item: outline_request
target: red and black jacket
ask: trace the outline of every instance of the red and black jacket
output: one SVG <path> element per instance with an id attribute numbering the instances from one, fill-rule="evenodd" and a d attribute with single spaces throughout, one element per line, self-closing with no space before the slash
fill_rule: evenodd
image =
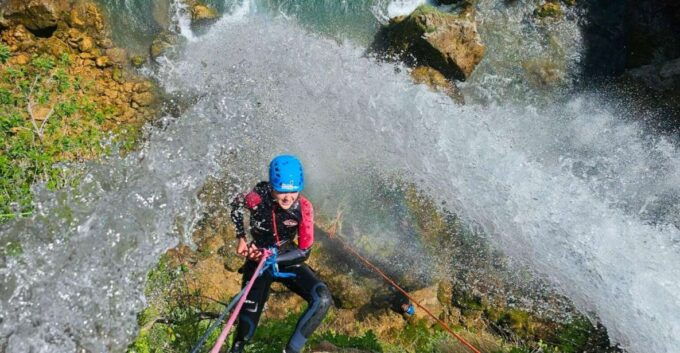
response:
<path id="1" fill-rule="evenodd" d="M 237 237 L 241 238 L 246 236 L 243 216 L 246 209 L 250 212 L 250 232 L 256 247 L 270 247 L 275 246 L 279 248 L 280 252 L 277 263 L 284 266 L 291 265 L 303 262 L 308 258 L 314 239 L 314 233 L 313 208 L 311 202 L 301 195 L 288 210 L 281 209 L 271 195 L 273 187 L 267 182 L 263 181 L 257 184 L 253 190 L 245 194 L 238 194 L 231 204 L 232 208 L 231 215 L 232 220 L 236 226 Z M 293 245 L 297 234 L 297 246 Z"/>

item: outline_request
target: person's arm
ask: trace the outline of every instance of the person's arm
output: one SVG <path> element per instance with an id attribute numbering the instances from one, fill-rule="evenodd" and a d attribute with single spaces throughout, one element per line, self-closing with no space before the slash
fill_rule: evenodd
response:
<path id="1" fill-rule="evenodd" d="M 300 203 L 302 219 L 298 227 L 298 248 L 281 254 L 277 259 L 277 263 L 282 266 L 287 266 L 301 263 L 305 261 L 309 258 L 314 240 L 314 217 L 313 206 L 307 199 L 300 195 Z"/>
<path id="2" fill-rule="evenodd" d="M 236 251 L 238 255 L 251 258 L 251 254 L 255 255 L 255 251 L 247 244 L 245 227 L 244 222 L 244 215 L 246 208 L 250 211 L 255 210 L 261 201 L 260 197 L 256 192 L 252 191 L 250 193 L 237 195 L 231 203 L 232 210 L 231 211 L 231 218 L 236 228 L 236 236 L 238 240 Z"/>

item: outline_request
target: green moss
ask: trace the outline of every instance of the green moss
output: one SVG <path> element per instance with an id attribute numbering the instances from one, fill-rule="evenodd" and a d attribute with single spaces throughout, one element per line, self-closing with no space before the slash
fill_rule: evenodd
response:
<path id="1" fill-rule="evenodd" d="M 11 52 L 8 46 L 3 43 L 0 43 L 0 63 L 5 64 L 10 57 L 11 56 Z"/>
<path id="2" fill-rule="evenodd" d="M 84 85 L 85 79 L 71 73 L 73 68 L 69 55 L 65 54 L 58 57 L 48 55 L 34 56 L 28 65 L 20 66 L 8 65 L 0 68 L 0 222 L 13 218 L 31 214 L 33 206 L 30 188 L 33 183 L 43 181 L 50 189 L 65 186 L 68 180 L 78 180 L 71 175 L 67 178 L 68 170 L 52 167 L 60 162 L 93 158 L 107 152 L 102 143 L 109 135 L 104 131 L 111 130 L 114 112 L 111 107 L 97 103 L 98 95 L 91 85 Z M 119 134 L 119 130 L 113 129 L 113 133 L 131 140 L 138 138 L 139 126 L 124 126 L 126 134 Z M 2 58 L 3 45 L 0 45 L 0 62 Z"/>
<path id="3" fill-rule="evenodd" d="M 539 6 L 534 10 L 534 15 L 539 18 L 558 18 L 562 16 L 563 12 L 561 6 L 559 2 L 549 1 Z"/>
<path id="4" fill-rule="evenodd" d="M 560 331 L 558 335 L 558 347 L 560 352 L 567 353 L 575 353 L 583 351 L 583 347 L 587 344 L 589 338 L 592 334 L 594 328 L 590 322 L 585 319 L 578 319 L 571 323 L 564 326 Z"/>
<path id="5" fill-rule="evenodd" d="M 20 243 L 15 241 L 12 241 L 7 243 L 4 247 L 2 252 L 3 252 L 5 256 L 15 257 L 20 255 L 23 254 L 23 249 Z"/>

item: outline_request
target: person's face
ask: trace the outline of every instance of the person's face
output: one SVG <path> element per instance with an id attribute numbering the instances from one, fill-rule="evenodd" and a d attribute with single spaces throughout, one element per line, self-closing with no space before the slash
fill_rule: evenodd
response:
<path id="1" fill-rule="evenodd" d="M 288 193 L 273 191 L 272 194 L 275 200 L 282 209 L 286 210 L 290 208 L 297 199 L 299 195 L 299 192 L 286 192 Z"/>

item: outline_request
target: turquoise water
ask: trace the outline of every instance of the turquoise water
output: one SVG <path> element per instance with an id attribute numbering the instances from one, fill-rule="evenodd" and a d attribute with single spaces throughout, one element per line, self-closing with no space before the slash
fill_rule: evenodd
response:
<path id="1" fill-rule="evenodd" d="M 363 44 L 368 44 L 379 27 L 379 22 L 374 12 L 379 14 L 387 10 L 386 0 L 358 0 L 354 1 L 338 0 L 257 0 L 252 2 L 254 11 L 274 17 L 293 18 L 311 31 L 340 40 L 350 40 Z M 174 0 L 96 0 L 102 7 L 111 24 L 114 40 L 121 45 L 140 53 L 145 52 L 153 39 L 159 32 L 176 29 L 172 18 L 176 16 L 176 4 Z M 223 14 L 228 14 L 243 4 L 243 0 L 206 0 L 201 2 L 211 6 Z"/>

